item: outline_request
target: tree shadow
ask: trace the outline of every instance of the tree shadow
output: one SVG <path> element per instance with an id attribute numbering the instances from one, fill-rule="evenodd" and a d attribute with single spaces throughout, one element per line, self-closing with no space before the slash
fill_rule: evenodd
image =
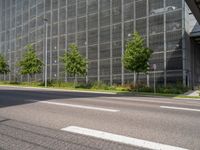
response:
<path id="1" fill-rule="evenodd" d="M 83 92 L 77 92 L 59 91 L 52 91 L 40 90 L 36 90 L 10 89 L 0 89 L 0 108 L 12 106 L 21 105 L 32 103 L 34 103 L 38 101 L 44 101 L 64 99 L 72 99 L 72 100 L 76 98 L 88 98 L 105 97 L 111 97 L 114 95 L 112 94 L 91 93 Z"/>

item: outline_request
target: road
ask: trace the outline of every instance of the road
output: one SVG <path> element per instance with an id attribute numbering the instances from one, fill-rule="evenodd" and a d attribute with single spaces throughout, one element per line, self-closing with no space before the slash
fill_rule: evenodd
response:
<path id="1" fill-rule="evenodd" d="M 131 150 L 162 149 L 181 149 L 200 150 L 200 101 L 190 100 L 177 100 L 169 98 L 132 97 L 119 95 L 75 92 L 47 90 L 30 88 L 8 87 L 0 86 L 0 149 L 24 150 L 31 149 L 37 150 L 44 149 L 51 149 L 92 150 Z"/>

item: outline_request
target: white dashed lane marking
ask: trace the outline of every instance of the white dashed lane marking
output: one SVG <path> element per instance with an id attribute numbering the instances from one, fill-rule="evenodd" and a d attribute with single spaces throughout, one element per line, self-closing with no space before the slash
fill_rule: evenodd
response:
<path id="1" fill-rule="evenodd" d="M 121 110 L 111 109 L 99 107 L 87 106 L 83 105 L 69 104 L 65 103 L 61 103 L 46 101 L 33 101 L 31 102 L 36 102 L 40 103 L 53 105 L 62 106 L 76 108 L 84 109 L 93 110 L 100 111 L 111 112 L 115 113 L 120 111 Z"/>
<path id="2" fill-rule="evenodd" d="M 84 128 L 79 127 L 75 126 L 70 126 L 62 129 L 61 130 L 69 132 L 83 135 L 88 136 L 89 136 L 101 139 L 110 141 L 117 142 L 134 146 L 148 149 L 157 150 L 188 150 L 183 148 L 171 146 L 153 142 L 143 140 L 129 137 L 124 136 L 110 133 L 101 131 Z"/>
<path id="3" fill-rule="evenodd" d="M 164 106 L 160 106 L 160 108 L 167 109 L 179 110 L 188 111 L 200 112 L 200 109 L 184 108 L 180 107 L 178 107 Z"/>

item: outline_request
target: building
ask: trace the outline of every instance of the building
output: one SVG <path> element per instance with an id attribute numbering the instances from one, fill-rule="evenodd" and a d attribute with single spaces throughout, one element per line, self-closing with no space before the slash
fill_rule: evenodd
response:
<path id="1" fill-rule="evenodd" d="M 67 49 L 70 43 L 76 43 L 81 53 L 88 59 L 89 63 L 88 75 L 85 77 L 80 77 L 79 81 L 83 82 L 102 81 L 112 84 L 116 83 L 121 84 L 132 82 L 135 75 L 125 70 L 122 63 L 122 58 L 125 48 L 125 43 L 132 32 L 137 31 L 144 37 L 146 45 L 151 48 L 154 52 L 150 61 L 151 66 L 156 63 L 156 80 L 158 84 L 167 84 L 179 82 L 188 85 L 192 83 L 193 79 L 192 71 L 196 68 L 191 69 L 192 61 L 190 54 L 191 43 L 188 31 L 188 14 L 187 9 L 189 10 L 184 0 L 0 0 L 0 52 L 4 54 L 10 65 L 11 69 L 11 73 L 7 75 L 1 75 L 1 80 L 11 80 L 28 81 L 27 76 L 21 76 L 18 71 L 16 64 L 22 56 L 24 51 L 24 47 L 29 43 L 33 44 L 39 57 L 44 60 L 45 38 L 45 29 L 44 18 L 48 19 L 48 79 L 52 80 L 71 81 L 73 78 L 64 73 L 63 66 L 59 59 Z M 140 80 L 145 83 L 153 84 L 153 73 L 151 70 L 148 76 L 144 74 L 140 75 Z M 44 74 L 34 76 L 34 80 L 44 80 Z M 200 74 L 200 72 L 197 72 L 197 78 Z"/>

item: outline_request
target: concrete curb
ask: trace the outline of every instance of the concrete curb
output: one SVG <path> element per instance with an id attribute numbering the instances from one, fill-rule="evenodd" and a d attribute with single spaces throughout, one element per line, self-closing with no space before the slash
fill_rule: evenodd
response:
<path id="1" fill-rule="evenodd" d="M 174 97 L 174 99 L 179 100 L 191 100 L 200 101 L 200 99 L 196 98 L 182 98 Z"/>

